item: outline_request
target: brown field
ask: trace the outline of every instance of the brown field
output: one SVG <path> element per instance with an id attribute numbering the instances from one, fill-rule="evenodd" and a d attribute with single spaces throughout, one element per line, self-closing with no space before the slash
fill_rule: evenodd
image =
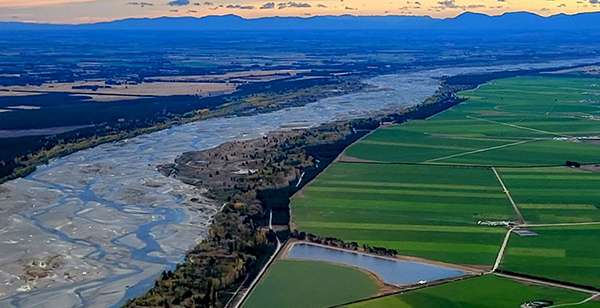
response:
<path id="1" fill-rule="evenodd" d="M 128 85 L 113 85 L 109 88 L 99 89 L 95 91 L 87 89 L 73 89 L 74 86 L 105 86 L 104 81 L 96 81 L 83 81 L 71 83 L 48 83 L 41 86 L 22 86 L 4 87 L 0 88 L 0 96 L 34 95 L 34 94 L 58 92 L 64 92 L 92 96 L 94 100 L 102 101 L 119 100 L 133 96 L 145 97 L 158 96 L 189 95 L 195 95 L 204 96 L 225 94 L 232 93 L 238 85 L 229 83 L 189 82 L 157 82 Z"/>

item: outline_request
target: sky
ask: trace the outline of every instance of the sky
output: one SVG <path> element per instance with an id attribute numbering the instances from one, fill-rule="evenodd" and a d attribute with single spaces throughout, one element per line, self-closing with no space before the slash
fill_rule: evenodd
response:
<path id="1" fill-rule="evenodd" d="M 527 11 L 546 16 L 562 13 L 570 14 L 600 11 L 600 0 L 409 0 L 303 0 L 286 2 L 266 0 L 152 0 L 0 0 L 0 21 L 17 21 L 28 22 L 80 24 L 131 18 L 171 16 L 169 17 L 220 15 L 234 14 L 247 18 L 253 18 L 275 16 L 294 16 L 307 17 L 321 15 L 426 15 L 438 18 L 453 17 L 467 11 L 498 15 L 506 12 Z"/>

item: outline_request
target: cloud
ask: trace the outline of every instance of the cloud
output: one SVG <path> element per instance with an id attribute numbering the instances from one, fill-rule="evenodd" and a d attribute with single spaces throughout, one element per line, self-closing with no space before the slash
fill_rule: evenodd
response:
<path id="1" fill-rule="evenodd" d="M 154 6 L 154 4 L 146 2 L 130 2 L 125 5 L 139 6 L 143 8 L 143 7 L 150 6 Z"/>
<path id="2" fill-rule="evenodd" d="M 176 1 L 172 1 L 166 4 L 169 6 L 185 6 L 190 4 L 190 1 L 188 0 L 174 0 Z"/>
<path id="3" fill-rule="evenodd" d="M 293 8 L 309 8 L 313 7 L 309 4 L 307 3 L 302 3 L 290 1 L 290 2 L 285 3 L 281 3 L 277 4 L 278 8 L 278 9 Z"/>
<path id="4" fill-rule="evenodd" d="M 265 3 L 262 7 L 261 5 L 260 9 L 274 9 L 275 7 L 275 3 L 273 2 L 269 2 L 271 3 Z"/>
<path id="5" fill-rule="evenodd" d="M 462 5 L 458 5 L 455 0 L 445 0 L 437 2 L 438 6 L 431 7 L 437 11 L 439 11 L 447 9 L 460 9 L 464 10 L 471 9 L 475 9 L 486 8 L 486 6 L 481 4 Z M 503 1 L 498 0 L 502 3 Z"/>
<path id="6" fill-rule="evenodd" d="M 250 5 L 244 6 L 237 4 L 239 5 L 235 5 L 232 4 L 228 5 L 227 4 L 226 8 L 231 9 L 251 10 L 255 9 L 255 6 Z"/>
<path id="7" fill-rule="evenodd" d="M 288 3 L 288 7 L 306 8 L 308 8 L 313 7 L 310 4 L 306 3 L 288 2 Z"/>
<path id="8" fill-rule="evenodd" d="M 459 8 L 459 6 L 457 6 L 455 0 L 443 0 L 445 1 L 440 1 L 438 2 L 439 8 L 443 9 L 448 8 Z"/>

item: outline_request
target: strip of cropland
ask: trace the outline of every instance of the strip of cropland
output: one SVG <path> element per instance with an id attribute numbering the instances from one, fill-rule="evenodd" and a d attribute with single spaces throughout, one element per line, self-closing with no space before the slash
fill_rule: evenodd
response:
<path id="1" fill-rule="evenodd" d="M 580 303 L 590 297 L 588 294 L 554 288 L 531 285 L 493 276 L 481 277 L 404 293 L 399 295 L 394 295 L 348 305 L 341 307 L 350 308 L 458 308 L 497 308 L 518 307 L 529 302 L 542 300 L 552 302 L 557 306 L 565 304 Z M 584 308 L 600 308 L 600 302 L 591 301 L 577 306 Z"/>
<path id="2" fill-rule="evenodd" d="M 498 169 L 504 182 L 528 223 L 533 224 L 577 223 L 600 222 L 600 173 L 573 168 L 555 167 L 551 168 Z"/>
<path id="3" fill-rule="evenodd" d="M 380 288 L 369 275 L 353 268 L 340 266 L 322 262 L 278 260 L 269 271 L 253 292 L 243 308 L 305 308 L 324 307 L 369 297 L 375 295 Z"/>
<path id="4" fill-rule="evenodd" d="M 591 287 L 600 289 L 600 247 L 598 243 L 600 236 L 600 225 L 573 225 L 573 226 L 539 227 L 528 229 L 539 235 L 522 237 L 512 234 L 506 256 L 501 269 L 517 273 L 559 281 L 568 282 L 572 284 Z"/>
<path id="5" fill-rule="evenodd" d="M 600 136 L 600 108 L 598 95 L 600 88 L 595 84 L 600 82 L 594 79 L 519 77 L 495 81 L 491 84 L 482 85 L 478 90 L 460 93 L 469 100 L 437 116 L 423 121 L 415 121 L 378 130 L 346 151 L 344 161 L 348 159 L 395 163 L 458 164 L 464 165 L 524 167 L 531 166 L 565 165 L 565 159 L 585 164 L 600 162 L 600 147 L 584 141 Z"/>
<path id="6" fill-rule="evenodd" d="M 337 238 L 352 242 L 397 250 L 400 254 L 425 258 L 452 263 L 476 265 L 492 265 L 506 232 L 501 228 L 478 226 L 478 220 L 514 220 L 515 215 L 493 173 L 488 169 L 461 167 L 358 164 L 334 164 L 305 190 L 302 197 L 294 199 L 292 205 L 297 228 L 308 233 Z"/>
<path id="7" fill-rule="evenodd" d="M 600 234 L 593 223 L 600 222 L 600 173 L 597 165 L 600 161 L 600 80 L 591 78 L 570 78 L 529 76 L 497 80 L 471 91 L 460 93 L 467 101 L 429 119 L 382 127 L 347 149 L 339 159 L 292 200 L 293 222 L 298 230 L 324 237 L 333 237 L 349 242 L 397 250 L 399 254 L 458 264 L 491 268 L 498 256 L 502 270 L 562 283 L 598 289 L 600 251 L 590 247 L 600 239 Z M 539 236 L 524 237 L 512 232 L 504 260 L 499 254 L 507 228 L 489 226 L 513 221 L 516 229 L 531 230 Z M 478 303 L 459 307 L 508 307 L 505 301 L 504 306 Z M 405 307 L 429 307 L 425 302 Z M 523 216 L 521 220 L 510 199 Z M 592 307 L 594 302 L 586 302 L 584 307 Z"/>

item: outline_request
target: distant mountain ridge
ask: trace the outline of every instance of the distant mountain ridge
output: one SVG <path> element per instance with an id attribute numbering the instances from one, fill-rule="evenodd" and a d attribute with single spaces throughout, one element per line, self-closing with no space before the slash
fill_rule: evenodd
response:
<path id="1" fill-rule="evenodd" d="M 271 17 L 252 19 L 245 19 L 236 15 L 210 16 L 198 18 L 194 17 L 172 17 L 128 19 L 91 24 L 71 25 L 40 24 L 16 22 L 0 22 L 0 30 L 147 30 L 151 31 L 168 30 L 181 30 L 185 31 L 204 30 L 247 30 L 251 31 L 274 30 L 476 30 L 504 30 L 527 31 L 561 30 L 578 31 L 597 31 L 600 20 L 600 12 L 584 13 L 573 15 L 560 14 L 548 17 L 543 17 L 536 14 L 524 12 L 508 13 L 498 16 L 490 16 L 483 14 L 466 12 L 454 18 L 438 19 L 425 16 L 353 16 L 349 15 L 337 16 L 293 17 Z"/>

